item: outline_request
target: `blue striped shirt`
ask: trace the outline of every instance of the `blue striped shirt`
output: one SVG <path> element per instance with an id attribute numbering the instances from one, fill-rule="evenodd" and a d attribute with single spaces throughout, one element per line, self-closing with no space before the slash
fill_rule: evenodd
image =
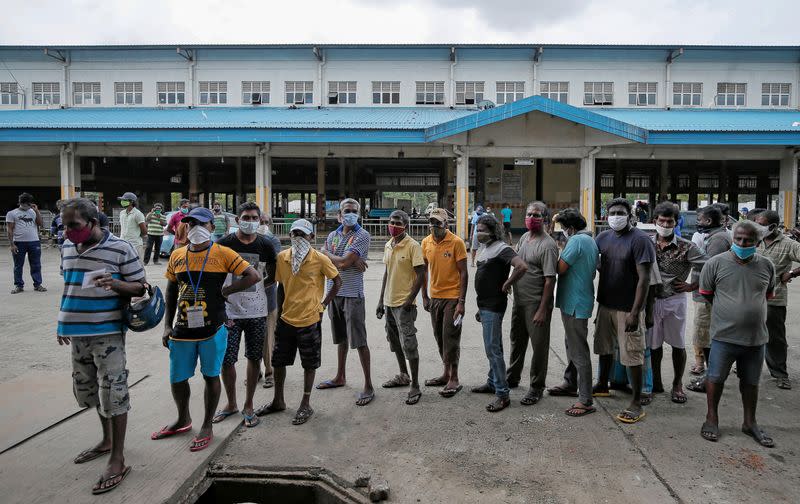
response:
<path id="1" fill-rule="evenodd" d="M 82 288 L 84 275 L 88 272 L 104 270 L 117 279 L 131 282 L 145 280 L 145 273 L 137 253 L 129 243 L 105 231 L 103 239 L 96 245 L 80 254 L 72 242 L 65 240 L 61 252 L 62 256 L 61 265 L 65 285 L 59 312 L 57 334 L 63 337 L 85 337 L 124 334 L 125 330 L 122 318 L 123 298 L 113 291 L 95 287 Z"/>
<path id="2" fill-rule="evenodd" d="M 348 233 L 343 233 L 343 225 L 336 230 L 330 233 L 327 238 L 325 248 L 330 254 L 340 257 L 344 257 L 350 252 L 355 252 L 362 260 L 367 260 L 371 237 L 369 233 L 359 225 Z M 345 297 L 364 298 L 364 286 L 363 273 L 355 265 L 340 271 L 342 286 L 337 295 L 339 297 Z M 331 289 L 332 281 L 328 280 L 327 289 Z"/>

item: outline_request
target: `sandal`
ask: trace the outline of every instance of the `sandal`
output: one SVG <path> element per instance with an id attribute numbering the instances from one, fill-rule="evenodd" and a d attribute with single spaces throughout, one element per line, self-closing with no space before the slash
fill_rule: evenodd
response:
<path id="1" fill-rule="evenodd" d="M 157 432 L 151 433 L 151 440 L 158 440 L 162 439 L 190 431 L 193 425 L 189 424 L 188 425 L 175 430 L 168 430 L 168 426 L 163 427 Z"/>
<path id="2" fill-rule="evenodd" d="M 105 493 L 110 491 L 114 489 L 122 483 L 126 477 L 130 472 L 132 468 L 131 466 L 126 466 L 122 473 L 110 475 L 109 477 L 105 478 L 101 477 L 95 485 L 92 490 L 92 495 L 97 495 Z M 111 481 L 117 478 L 120 478 L 116 482 L 108 486 L 102 486 Z"/>
<path id="3" fill-rule="evenodd" d="M 16 294 L 21 293 L 25 290 L 23 288 L 19 286 L 15 286 L 10 293 L 12 294 Z"/>
<path id="4" fill-rule="evenodd" d="M 749 436 L 753 438 L 761 445 L 765 447 L 771 448 L 775 446 L 774 440 L 762 429 L 758 425 L 754 425 L 750 428 L 742 427 L 742 432 Z"/>
<path id="5" fill-rule="evenodd" d="M 316 387 L 319 390 L 330 389 L 342 387 L 345 385 L 343 384 L 339 384 L 335 383 L 332 379 L 329 379 L 319 383 Z"/>
<path id="6" fill-rule="evenodd" d="M 477 387 L 473 387 L 471 390 L 472 393 L 490 394 L 494 394 L 496 389 L 487 383 L 486 383 L 482 385 Z"/>
<path id="7" fill-rule="evenodd" d="M 410 378 L 406 375 L 397 374 L 390 380 L 382 384 L 382 388 L 392 388 L 409 386 L 411 382 Z"/>
<path id="8" fill-rule="evenodd" d="M 72 461 L 76 464 L 81 464 L 93 460 L 102 456 L 106 454 L 110 453 L 111 449 L 102 450 L 98 450 L 93 448 L 83 451 Z"/>
<path id="9" fill-rule="evenodd" d="M 653 400 L 653 395 L 651 394 L 642 394 L 640 398 L 640 405 L 645 406 L 650 404 Z"/>
<path id="10" fill-rule="evenodd" d="M 671 398 L 672 402 L 679 404 L 683 404 L 687 402 L 688 399 L 685 393 L 681 390 L 677 391 L 673 391 L 671 395 Z"/>
<path id="11" fill-rule="evenodd" d="M 510 405 L 510 399 L 506 397 L 507 398 L 496 398 L 493 402 L 486 406 L 486 410 L 489 412 L 498 412 L 506 408 Z"/>
<path id="12" fill-rule="evenodd" d="M 565 414 L 572 417 L 581 417 L 593 413 L 597 411 L 595 407 L 591 406 L 579 405 L 575 404 L 565 411 Z"/>
<path id="13" fill-rule="evenodd" d="M 792 389 L 792 385 L 790 379 L 787 377 L 783 377 L 781 378 L 777 378 L 776 380 L 776 384 L 778 388 L 785 390 L 790 390 Z"/>
<path id="14" fill-rule="evenodd" d="M 249 428 L 257 426 L 260 422 L 260 418 L 254 412 L 249 415 L 242 411 L 242 415 L 244 418 L 244 425 Z"/>
<path id="15" fill-rule="evenodd" d="M 701 428 L 701 436 L 705 439 L 712 442 L 718 442 L 720 435 L 720 431 L 718 425 L 712 425 L 706 422 L 704 422 Z"/>
<path id="16" fill-rule="evenodd" d="M 298 410 L 293 420 L 292 419 L 292 424 L 296 426 L 301 425 L 305 423 L 310 419 L 314 412 L 314 411 L 310 406 L 308 407 L 302 408 Z"/>
<path id="17" fill-rule="evenodd" d="M 592 389 L 592 396 L 595 397 L 611 397 L 610 389 L 602 387 L 599 385 L 595 385 Z"/>
<path id="18" fill-rule="evenodd" d="M 263 388 L 270 388 L 274 387 L 274 379 L 272 375 L 268 375 L 270 376 L 265 376 L 262 385 Z"/>
<path id="19" fill-rule="evenodd" d="M 409 394 L 405 402 L 408 405 L 414 405 L 418 403 L 422 395 L 421 392 L 417 391 L 419 392 L 409 393 Z"/>
<path id="20" fill-rule="evenodd" d="M 359 394 L 356 403 L 357 406 L 364 406 L 368 404 L 373 400 L 375 396 L 374 391 L 368 393 L 362 392 Z"/>
<path id="21" fill-rule="evenodd" d="M 47 290 L 44 286 L 40 285 L 34 287 L 34 291 L 39 292 L 47 292 Z"/>
<path id="22" fill-rule="evenodd" d="M 457 393 L 461 391 L 463 387 L 462 385 L 459 385 L 455 388 L 446 388 L 440 391 L 439 390 L 439 395 L 445 398 L 450 398 L 454 397 Z"/>
<path id="23" fill-rule="evenodd" d="M 283 411 L 286 409 L 285 407 L 281 408 L 274 407 L 272 403 L 269 403 L 255 410 L 255 415 L 260 417 L 266 415 Z"/>
<path id="24" fill-rule="evenodd" d="M 520 401 L 521 404 L 526 406 L 533 405 L 537 404 L 542 398 L 542 391 L 538 389 L 530 389 L 526 395 Z"/>
<path id="25" fill-rule="evenodd" d="M 557 396 L 578 397 L 577 390 L 569 387 L 565 384 L 561 384 L 554 387 L 547 389 L 549 396 Z"/>
<path id="26" fill-rule="evenodd" d="M 636 423 L 641 420 L 646 416 L 646 413 L 643 411 L 636 412 L 629 409 L 625 409 L 616 416 L 617 420 L 624 423 L 631 424 Z"/>
<path id="27" fill-rule="evenodd" d="M 424 385 L 428 387 L 435 387 L 444 386 L 448 383 L 447 379 L 440 377 L 439 377 L 431 379 L 425 380 Z"/>
<path id="28" fill-rule="evenodd" d="M 195 437 L 190 444 L 190 451 L 195 452 L 200 451 L 208 447 L 213 439 L 213 433 L 207 436 L 202 438 Z"/>
<path id="29" fill-rule="evenodd" d="M 699 376 L 690 381 L 686 386 L 686 390 L 687 389 L 694 392 L 702 393 L 706 393 L 705 384 L 705 375 Z"/>
<path id="30" fill-rule="evenodd" d="M 705 373 L 705 368 L 704 364 L 694 364 L 690 369 L 690 373 L 693 375 L 701 375 Z"/>
<path id="31" fill-rule="evenodd" d="M 219 423 L 231 416 L 239 412 L 238 408 L 237 410 L 233 410 L 229 411 L 225 410 L 221 410 L 217 411 L 215 415 L 212 419 L 212 423 Z"/>

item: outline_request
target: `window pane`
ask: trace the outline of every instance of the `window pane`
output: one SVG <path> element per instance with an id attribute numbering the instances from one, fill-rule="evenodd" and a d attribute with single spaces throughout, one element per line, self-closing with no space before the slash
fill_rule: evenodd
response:
<path id="1" fill-rule="evenodd" d="M 745 99 L 744 95 L 736 95 L 736 105 L 741 106 L 743 106 L 745 103 Z"/>

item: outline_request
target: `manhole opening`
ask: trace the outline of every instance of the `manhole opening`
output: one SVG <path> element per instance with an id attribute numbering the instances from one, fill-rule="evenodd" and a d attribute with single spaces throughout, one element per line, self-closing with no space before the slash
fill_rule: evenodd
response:
<path id="1" fill-rule="evenodd" d="M 327 484 L 321 482 L 288 480 L 276 479 L 212 478 L 209 486 L 193 504 L 231 504 L 254 503 L 311 504 L 348 504 L 354 500 L 343 498 L 327 488 Z"/>

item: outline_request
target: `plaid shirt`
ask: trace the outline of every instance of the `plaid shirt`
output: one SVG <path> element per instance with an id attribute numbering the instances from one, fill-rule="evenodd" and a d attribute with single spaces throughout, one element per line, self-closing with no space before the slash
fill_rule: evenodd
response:
<path id="1" fill-rule="evenodd" d="M 800 262 L 800 243 L 787 238 L 781 232 L 768 247 L 763 240 L 758 246 L 758 253 L 767 257 L 774 263 L 777 280 L 773 298 L 767 303 L 772 306 L 786 306 L 788 301 L 788 289 L 786 284 L 781 281 L 781 276 L 792 269 L 793 262 Z"/>
<path id="2" fill-rule="evenodd" d="M 660 298 L 666 298 L 680 293 L 675 291 L 673 281 L 685 281 L 693 267 L 698 275 L 707 260 L 706 256 L 692 241 L 673 235 L 673 240 L 662 249 L 657 240 L 657 236 L 652 237 L 656 247 L 656 259 L 661 279 L 661 285 L 657 288 L 656 295 Z"/>

